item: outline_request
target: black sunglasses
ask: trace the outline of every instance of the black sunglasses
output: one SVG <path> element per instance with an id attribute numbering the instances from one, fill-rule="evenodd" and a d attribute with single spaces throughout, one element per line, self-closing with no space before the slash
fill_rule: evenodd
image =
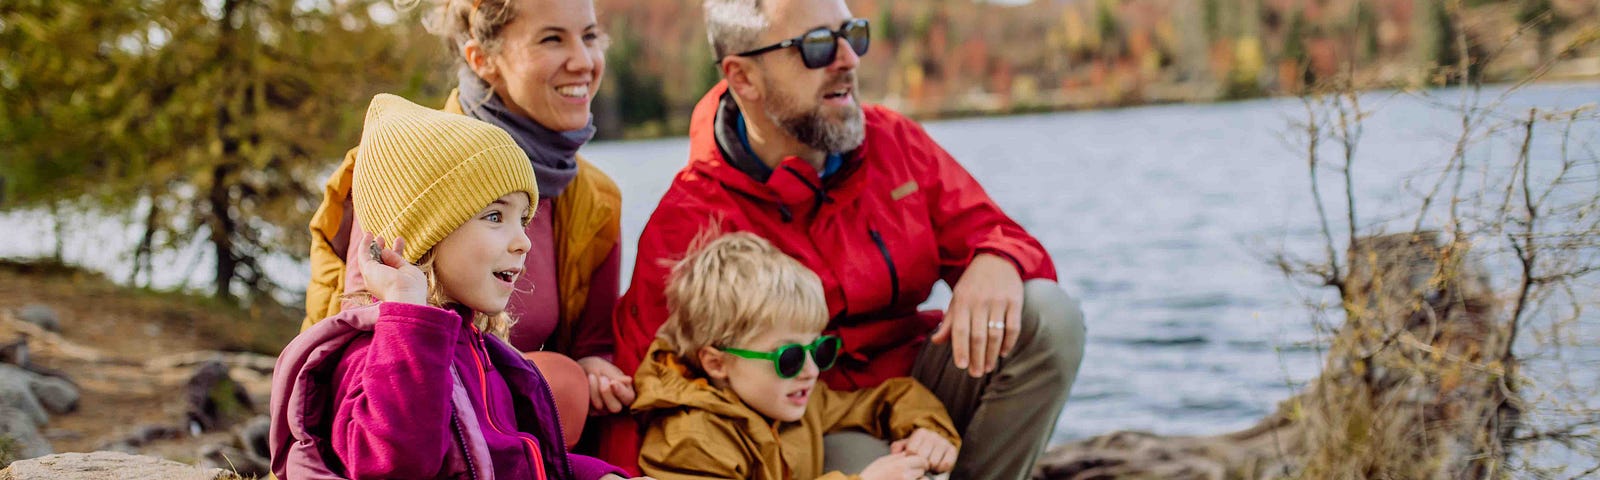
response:
<path id="1" fill-rule="evenodd" d="M 776 50 L 792 47 L 799 47 L 804 64 L 809 69 L 818 69 L 831 64 L 835 61 L 838 43 L 836 39 L 843 38 L 858 56 L 865 55 L 870 47 L 870 30 L 869 21 L 865 19 L 851 19 L 846 21 L 836 30 L 831 30 L 825 27 L 817 28 L 799 36 L 760 48 L 736 54 L 742 57 L 752 57 Z"/>
<path id="2" fill-rule="evenodd" d="M 808 345 L 790 344 L 781 346 L 771 352 L 761 352 L 732 348 L 720 348 L 724 351 L 739 357 L 772 361 L 780 378 L 788 379 L 798 375 L 804 368 L 808 351 L 820 370 L 828 370 L 836 362 L 843 342 L 836 336 L 823 335 Z"/>

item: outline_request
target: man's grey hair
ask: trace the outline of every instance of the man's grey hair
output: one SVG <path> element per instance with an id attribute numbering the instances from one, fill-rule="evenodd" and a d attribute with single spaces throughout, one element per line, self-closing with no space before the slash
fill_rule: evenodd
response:
<path id="1" fill-rule="evenodd" d="M 761 35 L 769 26 L 769 22 L 763 9 L 765 0 L 704 0 L 703 7 L 708 39 L 718 60 L 733 55 L 756 48 Z"/>

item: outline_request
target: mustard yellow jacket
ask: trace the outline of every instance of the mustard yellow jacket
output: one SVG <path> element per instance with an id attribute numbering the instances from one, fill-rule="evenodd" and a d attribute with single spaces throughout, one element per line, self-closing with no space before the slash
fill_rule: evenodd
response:
<path id="1" fill-rule="evenodd" d="M 561 312 L 560 321 L 548 343 L 555 352 L 568 352 L 574 340 L 574 324 L 584 311 L 593 274 L 620 240 L 621 194 L 614 181 L 579 155 L 577 175 L 554 203 L 554 231 Z M 310 249 L 311 278 L 306 293 L 306 314 L 301 327 L 302 331 L 321 319 L 340 313 L 345 277 L 344 249 L 335 246 L 336 237 L 348 241 L 351 232 L 340 232 L 349 227 L 352 175 L 357 149 L 352 148 L 325 184 L 323 201 L 310 221 L 311 244 Z M 458 93 L 453 91 L 441 110 L 462 115 Z"/>
<path id="2" fill-rule="evenodd" d="M 927 428 L 959 446 L 961 442 L 943 404 L 929 391 L 911 378 L 893 378 L 874 388 L 848 392 L 833 391 L 820 381 L 800 422 L 772 422 L 743 403 L 731 389 L 720 389 L 693 375 L 664 341 L 656 340 L 634 378 L 637 397 L 631 408 L 647 425 L 639 461 L 643 473 L 659 480 L 716 478 L 766 480 L 799 479 L 853 479 L 858 477 L 837 472 L 823 472 L 822 435 L 848 429 L 859 429 L 880 438 L 902 439 L 918 428 Z"/>

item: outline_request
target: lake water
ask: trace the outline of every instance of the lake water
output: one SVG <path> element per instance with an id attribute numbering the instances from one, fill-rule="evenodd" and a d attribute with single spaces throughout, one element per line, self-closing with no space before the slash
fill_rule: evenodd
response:
<path id="1" fill-rule="evenodd" d="M 1305 112 L 1297 99 L 1272 99 L 1224 104 L 1187 105 L 930 122 L 926 130 L 985 186 L 993 199 L 1048 247 L 1067 290 L 1082 300 L 1089 327 L 1087 355 L 1054 439 L 1057 443 L 1124 428 L 1171 434 L 1212 434 L 1248 427 L 1318 373 L 1321 362 L 1310 302 L 1338 303 L 1333 292 L 1304 287 L 1287 280 L 1267 259 L 1276 250 L 1316 256 L 1321 244 L 1303 151 L 1292 131 Z M 1417 174 L 1442 165 L 1451 151 L 1460 120 L 1447 107 L 1458 101 L 1460 91 L 1439 91 L 1426 98 L 1380 92 L 1363 96 L 1363 106 L 1378 110 L 1367 122 L 1356 174 L 1357 210 L 1380 219 L 1416 206 Z M 634 240 L 687 155 L 686 139 L 601 143 L 586 148 L 583 153 L 613 175 L 624 192 L 623 238 Z M 1568 108 L 1600 101 L 1600 85 L 1541 85 L 1517 92 L 1502 108 L 1514 114 L 1529 107 Z M 1511 162 L 1506 145 L 1491 145 L 1485 155 Z M 1556 143 L 1548 137 L 1536 143 L 1535 154 L 1550 152 Z M 948 302 L 948 289 L 939 289 L 929 303 L 938 307 Z M 1594 157 L 1595 122 L 1590 122 L 1586 137 Z M 1324 174 L 1323 191 L 1337 193 L 1339 187 Z"/>
<path id="2" fill-rule="evenodd" d="M 1295 98 L 932 122 L 926 129 L 987 188 L 996 201 L 1049 248 L 1066 289 L 1082 300 L 1089 324 L 1087 356 L 1054 440 L 1060 442 L 1124 428 L 1170 434 L 1211 434 L 1248 427 L 1317 373 L 1321 362 L 1310 302 L 1337 302 L 1332 293 L 1287 281 L 1266 259 L 1277 250 L 1315 257 L 1321 245 L 1303 152 L 1291 124 L 1305 115 Z M 1413 208 L 1422 185 L 1417 176 L 1444 164 L 1460 122 L 1450 109 L 1462 91 L 1436 91 L 1425 97 L 1376 92 L 1363 97 L 1364 105 L 1377 111 L 1367 122 L 1354 183 L 1363 225 Z M 584 154 L 613 176 L 624 192 L 625 272 L 631 272 L 633 244 L 655 204 L 687 156 L 687 140 L 681 139 L 599 143 L 584 148 Z M 134 245 L 137 233 L 116 221 L 75 221 L 66 249 L 68 260 L 100 266 L 117 278 L 127 275 L 126 254 L 104 245 Z M 36 212 L 0 213 L 0 227 L 18 239 L 0 244 L 0 257 L 40 256 L 52 249 L 50 222 Z M 1600 84 L 1534 86 L 1516 93 L 1503 107 L 1513 116 L 1529 107 L 1570 108 L 1600 100 Z M 210 265 L 202 247 L 158 257 L 156 285 L 207 285 Z M 307 275 L 303 264 L 278 260 L 269 272 L 285 285 L 303 285 Z M 1493 139 L 1477 147 L 1484 162 L 1511 162 L 1510 146 Z M 1597 134 L 1593 122 L 1575 134 L 1593 159 Z M 1552 153 L 1558 144 L 1546 134 L 1534 146 L 1535 156 Z M 939 307 L 949 299 L 943 288 L 928 303 Z M 1327 180 L 1323 191 L 1334 196 L 1340 185 Z"/>

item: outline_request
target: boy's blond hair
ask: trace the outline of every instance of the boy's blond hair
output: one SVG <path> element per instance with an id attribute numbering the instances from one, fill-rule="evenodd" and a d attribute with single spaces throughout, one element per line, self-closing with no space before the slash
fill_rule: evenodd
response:
<path id="1" fill-rule="evenodd" d="M 738 232 L 719 236 L 703 236 L 689 255 L 672 268 L 664 289 L 669 317 L 656 335 L 669 343 L 685 363 L 700 371 L 697 352 L 704 347 L 740 347 L 761 333 L 782 326 L 808 331 L 822 331 L 828 321 L 827 306 L 820 279 L 816 274 L 760 237 L 749 233 Z"/>

